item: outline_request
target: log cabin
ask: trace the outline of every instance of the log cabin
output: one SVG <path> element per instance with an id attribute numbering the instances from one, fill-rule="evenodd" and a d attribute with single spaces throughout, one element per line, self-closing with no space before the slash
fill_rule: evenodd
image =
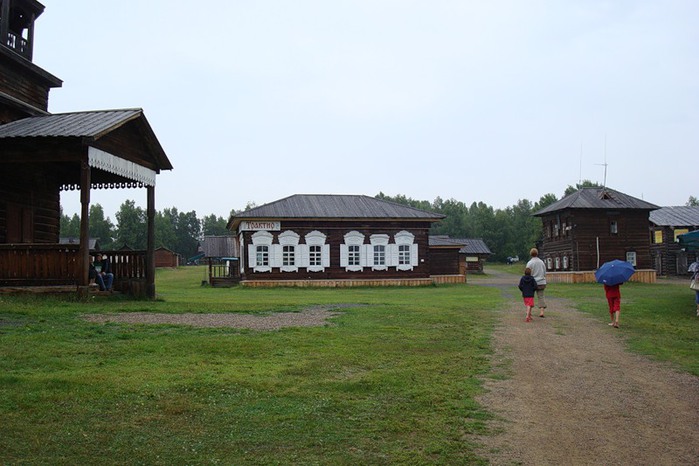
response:
<path id="1" fill-rule="evenodd" d="M 545 263 L 549 272 L 575 272 L 596 270 L 602 263 L 616 259 L 624 260 L 633 264 L 637 269 L 652 269 L 653 265 L 650 252 L 650 242 L 648 226 L 650 212 L 658 208 L 658 206 L 606 187 L 594 187 L 581 189 L 546 207 L 532 214 L 542 219 L 543 237 L 539 245 L 539 256 Z M 640 278 L 644 274 L 637 274 Z"/>
<path id="2" fill-rule="evenodd" d="M 62 81 L 33 63 L 34 33 L 35 22 L 45 9 L 37 0 L 0 0 L 0 287 L 63 286 L 86 292 L 90 257 L 89 242 L 89 211 L 91 189 L 145 188 L 147 200 L 147 251 L 102 251 L 113 263 L 115 287 L 155 297 L 154 246 L 155 178 L 163 170 L 171 170 L 172 166 L 141 109 L 124 109 L 51 114 L 48 110 L 50 90 L 62 86 Z M 66 190 L 80 191 L 81 211 L 80 241 L 76 244 L 59 244 L 60 213 L 60 192 Z"/>
<path id="3" fill-rule="evenodd" d="M 241 285 L 250 286 L 387 286 L 396 285 L 405 286 L 423 285 L 435 283 L 430 274 L 429 230 L 432 224 L 443 219 L 443 215 L 361 195 L 293 195 L 286 198 L 233 215 L 228 222 L 228 228 L 236 238 L 238 243 Z"/>
<path id="4" fill-rule="evenodd" d="M 687 266 L 698 259 L 697 251 L 685 251 L 679 244 L 678 236 L 699 229 L 699 206 L 672 206 L 670 207 L 663 207 L 650 212 L 651 255 L 655 269 L 658 275 L 687 275 Z"/>
<path id="5" fill-rule="evenodd" d="M 460 238 L 452 238 L 447 235 L 433 235 L 429 236 L 431 273 L 433 276 L 438 275 L 451 275 L 458 274 L 465 277 L 469 273 L 482 273 L 484 270 L 484 265 L 487 259 L 492 253 L 488 247 L 482 239 Z"/>

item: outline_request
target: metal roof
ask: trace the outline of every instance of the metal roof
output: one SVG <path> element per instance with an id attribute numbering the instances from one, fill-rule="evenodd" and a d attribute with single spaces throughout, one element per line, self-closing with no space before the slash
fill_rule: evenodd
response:
<path id="1" fill-rule="evenodd" d="M 649 218 L 650 222 L 658 226 L 688 227 L 690 226 L 695 227 L 699 227 L 699 207 L 685 206 L 672 206 L 668 207 L 664 207 L 650 212 Z"/>
<path id="2" fill-rule="evenodd" d="M 660 207 L 645 201 L 617 191 L 609 188 L 594 187 L 592 188 L 583 188 L 544 208 L 534 213 L 533 216 L 539 216 L 567 209 L 629 209 L 654 210 Z"/>
<path id="3" fill-rule="evenodd" d="M 493 254 L 482 239 L 458 238 L 451 238 L 447 235 L 431 235 L 429 238 L 429 247 L 447 247 L 451 246 L 456 247 L 460 247 L 459 253 L 468 254 Z"/>
<path id="4" fill-rule="evenodd" d="M 96 138 L 144 114 L 141 109 L 123 109 L 121 110 L 108 110 L 53 114 L 31 117 L 0 125 L 0 138 L 56 137 L 89 137 Z"/>
<path id="5" fill-rule="evenodd" d="M 297 194 L 280 200 L 237 213 L 231 217 L 229 225 L 234 225 L 245 219 L 253 219 L 317 218 L 348 219 L 409 219 L 414 220 L 437 221 L 446 216 L 441 214 L 425 211 L 408 206 L 363 195 Z"/>

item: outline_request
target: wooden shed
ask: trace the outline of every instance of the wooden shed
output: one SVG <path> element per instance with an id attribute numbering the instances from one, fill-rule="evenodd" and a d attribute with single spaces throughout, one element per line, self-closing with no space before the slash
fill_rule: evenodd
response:
<path id="1" fill-rule="evenodd" d="M 180 255 L 169 249 L 165 247 L 160 247 L 155 249 L 154 254 L 155 268 L 175 268 L 179 266 L 179 261 Z"/>
<path id="2" fill-rule="evenodd" d="M 681 248 L 678 238 L 681 235 L 692 231 L 699 230 L 699 207 L 693 206 L 676 206 L 674 207 L 663 207 L 650 212 L 649 221 L 650 221 L 651 253 L 654 267 L 658 275 L 686 275 L 689 264 L 697 260 L 698 256 L 696 251 L 686 251 Z"/>
<path id="3" fill-rule="evenodd" d="M 543 237 L 539 249 L 539 257 L 543 259 L 550 272 L 593 271 L 603 263 L 615 259 L 625 260 L 631 263 L 639 270 L 652 269 L 653 265 L 650 252 L 650 241 L 648 227 L 649 213 L 659 207 L 648 202 L 608 188 L 596 187 L 581 189 L 533 214 L 542 219 Z M 639 278 L 645 274 L 636 274 Z"/>
<path id="4" fill-rule="evenodd" d="M 53 114 L 48 113 L 48 96 L 50 89 L 62 86 L 60 80 L 32 63 L 34 21 L 43 12 L 44 6 L 34 0 L 0 0 L 0 284 L 2 286 L 66 285 L 88 287 L 89 244 L 88 240 L 90 193 L 96 189 L 145 188 L 147 199 L 147 250 L 130 252 L 103 251 L 112 262 L 115 275 L 115 289 L 121 286 L 142 290 L 148 296 L 155 296 L 154 253 L 155 178 L 158 173 L 173 168 L 141 109 L 108 110 Z M 60 192 L 64 190 L 79 190 L 81 202 L 81 224 L 79 244 L 59 244 L 60 208 Z"/>
<path id="5" fill-rule="evenodd" d="M 456 274 L 465 276 L 470 272 L 483 272 L 484 264 L 487 259 L 492 253 L 488 247 L 482 239 L 456 238 L 452 238 L 447 235 L 432 235 L 429 237 L 430 247 L 430 253 L 431 275 L 451 275 Z"/>
<path id="6" fill-rule="evenodd" d="M 432 223 L 439 221 L 445 216 L 362 195 L 295 195 L 233 215 L 227 227 L 236 235 L 240 249 L 240 268 L 242 284 L 253 286 L 275 286 L 284 285 L 301 286 L 416 285 L 431 284 L 428 233 Z"/>

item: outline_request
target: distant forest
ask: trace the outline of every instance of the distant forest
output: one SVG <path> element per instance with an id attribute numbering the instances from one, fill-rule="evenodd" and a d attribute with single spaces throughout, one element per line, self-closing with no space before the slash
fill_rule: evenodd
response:
<path id="1" fill-rule="evenodd" d="M 519 200 L 515 205 L 502 209 L 496 209 L 482 202 L 474 202 L 468 207 L 464 202 L 453 199 L 444 200 L 439 197 L 433 201 L 415 200 L 403 195 L 388 196 L 380 192 L 375 198 L 394 202 L 445 215 L 445 219 L 434 224 L 430 233 L 436 235 L 448 235 L 453 238 L 482 238 L 493 253 L 491 261 L 505 261 L 508 256 L 527 257 L 529 249 L 541 239 L 542 229 L 540 219 L 531 215 L 537 211 L 557 201 L 558 197 L 553 194 L 545 194 L 536 203 L 526 199 Z M 228 219 L 213 214 L 199 218 L 195 211 L 180 213 L 175 206 L 155 213 L 155 246 L 167 248 L 187 258 L 196 255 L 202 236 L 231 234 L 226 228 Z M 90 237 L 99 239 L 101 250 L 117 249 L 126 246 L 136 249 L 146 249 L 146 212 L 129 199 L 123 203 L 116 215 L 116 223 L 112 222 L 98 203 L 90 206 Z M 61 214 L 61 237 L 79 237 L 80 218 L 76 213 L 71 217 Z M 572 193 L 583 187 L 596 187 L 600 185 L 587 180 L 567 188 L 562 197 Z M 690 196 L 687 205 L 698 205 L 697 199 Z M 249 204 L 244 210 L 252 208 L 255 204 Z"/>

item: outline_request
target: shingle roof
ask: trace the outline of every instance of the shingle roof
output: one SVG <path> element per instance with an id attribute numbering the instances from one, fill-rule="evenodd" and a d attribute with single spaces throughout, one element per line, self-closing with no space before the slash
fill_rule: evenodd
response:
<path id="1" fill-rule="evenodd" d="M 493 254 L 482 239 L 456 238 L 452 238 L 447 235 L 431 235 L 429 238 L 429 247 L 447 247 L 451 246 L 456 247 L 460 247 L 459 253 L 470 254 Z"/>
<path id="2" fill-rule="evenodd" d="M 609 188 L 595 187 L 593 188 L 583 188 L 546 207 L 534 213 L 533 216 L 538 216 L 567 209 L 633 209 L 652 210 L 660 208 L 648 202 L 614 190 Z"/>
<path id="3" fill-rule="evenodd" d="M 0 138 L 47 137 L 98 137 L 105 133 L 114 129 L 143 114 L 142 109 L 123 109 L 121 110 L 110 110 L 52 114 L 26 118 L 8 123 L 0 126 Z"/>
<path id="4" fill-rule="evenodd" d="M 663 207 L 657 210 L 650 212 L 649 218 L 650 222 L 658 226 L 671 226 L 675 227 L 690 226 L 696 227 L 699 226 L 699 207 L 685 206 L 673 206 L 669 207 Z"/>
<path id="5" fill-rule="evenodd" d="M 438 221 L 446 216 L 440 214 L 426 211 L 388 201 L 378 199 L 363 195 L 318 195 L 298 194 L 242 212 L 232 215 L 229 225 L 239 223 L 240 220 L 253 218 L 258 219 L 307 218 L 360 219 L 406 219 L 432 221 Z"/>

